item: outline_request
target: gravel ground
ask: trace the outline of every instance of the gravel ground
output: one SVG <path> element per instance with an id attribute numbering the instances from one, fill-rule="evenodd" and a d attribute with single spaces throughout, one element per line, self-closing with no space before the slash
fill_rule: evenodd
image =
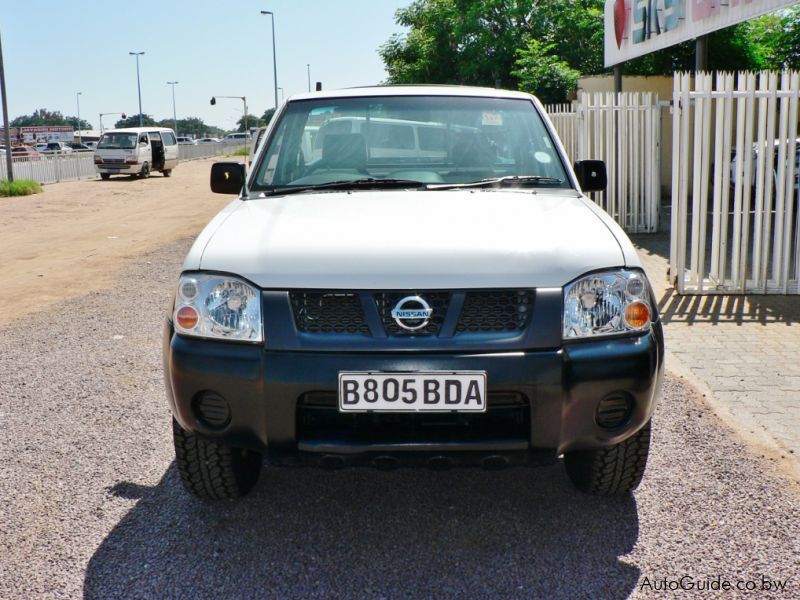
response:
<path id="1" fill-rule="evenodd" d="M 68 302 L 0 330 L 0 598 L 67 597 L 281 597 L 387 597 L 620 598 L 676 595 L 653 590 L 687 575 L 695 582 L 757 582 L 754 592 L 703 592 L 701 597 L 763 597 L 762 578 L 790 580 L 786 591 L 766 597 L 800 597 L 800 492 L 796 483 L 777 475 L 773 463 L 752 453 L 714 418 L 686 384 L 669 376 L 654 424 L 654 446 L 644 483 L 632 498 L 598 499 L 573 492 L 560 465 L 533 470 L 479 471 L 326 471 L 265 469 L 254 493 L 243 501 L 209 506 L 190 497 L 181 489 L 174 464 L 160 361 L 160 322 L 188 242 L 164 247 L 131 265 L 113 289 Z"/>

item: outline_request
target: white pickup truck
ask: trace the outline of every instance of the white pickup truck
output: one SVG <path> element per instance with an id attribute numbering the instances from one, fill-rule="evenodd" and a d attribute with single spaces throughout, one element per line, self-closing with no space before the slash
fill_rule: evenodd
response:
<path id="1" fill-rule="evenodd" d="M 247 176 L 241 163 L 223 162 L 212 165 L 211 190 L 237 197 L 205 227 L 186 258 L 164 329 L 164 362 L 177 462 L 186 489 L 206 499 L 242 496 L 256 483 L 264 457 L 273 466 L 480 467 L 491 469 L 562 461 L 577 488 L 596 494 L 626 494 L 639 484 L 647 462 L 651 418 L 663 374 L 664 342 L 655 299 L 634 247 L 619 226 L 583 193 L 606 187 L 606 170 L 600 161 L 582 161 L 572 167 L 539 101 L 524 93 L 477 88 L 384 86 L 295 96 L 283 105 L 268 128 Z"/>

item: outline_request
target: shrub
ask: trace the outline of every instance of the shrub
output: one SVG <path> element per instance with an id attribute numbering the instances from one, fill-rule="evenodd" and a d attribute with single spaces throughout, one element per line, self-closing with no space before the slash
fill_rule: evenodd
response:
<path id="1" fill-rule="evenodd" d="M 35 181 L 27 179 L 21 179 L 10 182 L 7 180 L 0 180 L 0 197 L 17 196 L 30 195 L 43 192 L 41 185 Z"/>

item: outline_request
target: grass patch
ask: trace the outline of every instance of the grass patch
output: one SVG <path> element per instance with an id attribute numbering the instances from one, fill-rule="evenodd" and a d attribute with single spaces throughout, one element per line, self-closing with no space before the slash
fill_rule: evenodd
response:
<path id="1" fill-rule="evenodd" d="M 27 179 L 21 179 L 10 182 L 7 180 L 0 180 L 0 197 L 17 196 L 21 196 L 30 195 L 43 192 L 40 184 L 33 180 Z"/>
<path id="2" fill-rule="evenodd" d="M 248 156 L 249 154 L 249 147 L 243 147 L 227 155 L 228 156 Z"/>

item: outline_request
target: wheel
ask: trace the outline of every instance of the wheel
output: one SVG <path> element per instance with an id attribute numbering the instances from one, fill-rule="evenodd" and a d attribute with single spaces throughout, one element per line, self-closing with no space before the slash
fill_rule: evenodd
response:
<path id="1" fill-rule="evenodd" d="M 139 174 L 140 179 L 141 178 L 148 178 L 150 175 L 150 168 L 149 164 L 145 162 L 142 166 L 142 168 Z"/>
<path id="2" fill-rule="evenodd" d="M 651 422 L 649 421 L 642 429 L 630 438 L 610 448 L 574 451 L 565 453 L 564 460 L 567 473 L 574 486 L 582 491 L 597 495 L 623 495 L 631 492 L 638 487 L 644 474 L 648 456 L 651 433 Z"/>
<path id="3" fill-rule="evenodd" d="M 206 440 L 182 429 L 173 418 L 173 435 L 177 465 L 183 485 L 190 492 L 201 499 L 214 500 L 239 498 L 248 493 L 258 480 L 261 467 L 261 455 L 255 452 L 230 447 Z"/>
<path id="4" fill-rule="evenodd" d="M 172 169 L 167 169 L 162 172 L 164 177 L 170 177 L 172 173 Z"/>
<path id="5" fill-rule="evenodd" d="M 102 180 L 109 180 L 111 175 L 108 173 L 101 173 L 100 176 Z"/>

